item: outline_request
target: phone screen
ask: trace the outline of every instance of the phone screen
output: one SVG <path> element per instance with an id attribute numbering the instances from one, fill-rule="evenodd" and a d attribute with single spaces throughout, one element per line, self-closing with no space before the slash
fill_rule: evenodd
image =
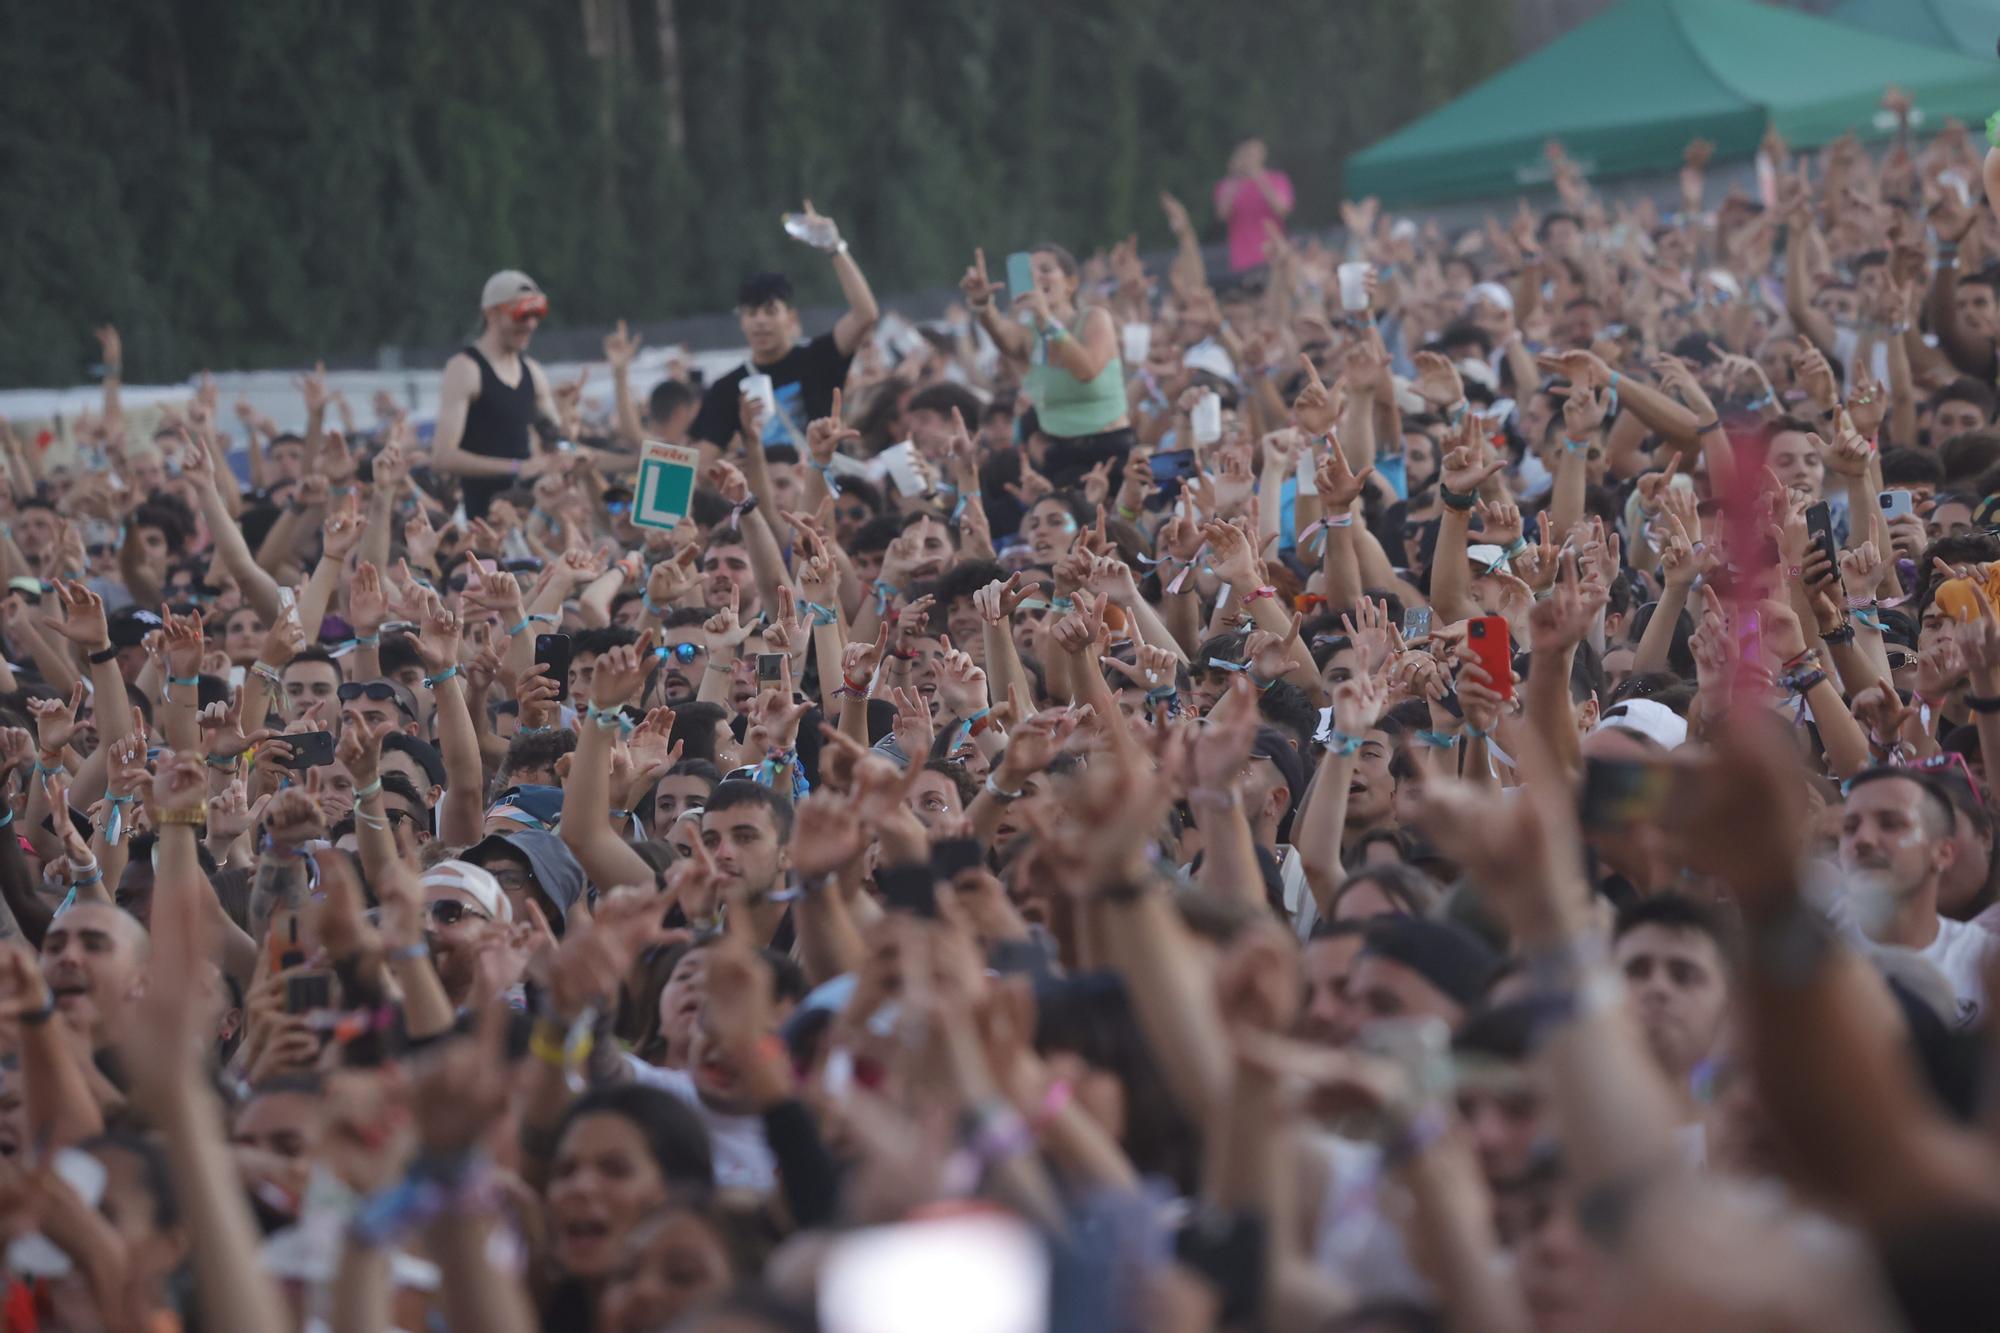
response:
<path id="1" fill-rule="evenodd" d="M 538 634 L 535 643 L 535 662 L 548 666 L 547 675 L 556 683 L 558 700 L 567 700 L 568 694 L 572 647 L 570 636 L 564 634 Z"/>

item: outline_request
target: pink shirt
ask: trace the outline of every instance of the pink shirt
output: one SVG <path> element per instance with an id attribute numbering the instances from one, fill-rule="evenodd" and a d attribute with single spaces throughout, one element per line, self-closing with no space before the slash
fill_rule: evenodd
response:
<path id="1" fill-rule="evenodd" d="M 1282 220 L 1254 180 L 1226 177 L 1215 189 L 1215 207 L 1218 214 L 1225 216 L 1228 226 L 1230 265 L 1232 270 L 1239 271 L 1264 263 L 1265 223 L 1267 219 Z M 1287 175 L 1281 171 L 1267 170 L 1261 175 L 1288 211 L 1294 202 L 1293 188 Z M 1234 186 L 1234 198 L 1225 210 L 1225 193 Z"/>

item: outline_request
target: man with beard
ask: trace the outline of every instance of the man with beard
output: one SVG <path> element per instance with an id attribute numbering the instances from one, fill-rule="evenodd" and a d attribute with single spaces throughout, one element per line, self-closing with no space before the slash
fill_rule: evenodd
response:
<path id="1" fill-rule="evenodd" d="M 708 637 L 703 627 L 710 615 L 708 611 L 692 608 L 672 610 L 663 620 L 660 637 L 661 671 L 659 686 L 663 703 L 676 709 L 695 701 L 709 652 Z"/>
<path id="2" fill-rule="evenodd" d="M 422 877 L 425 913 L 425 936 L 439 980 L 455 1009 L 469 1003 L 477 978 L 479 946 L 486 933 L 497 924 L 503 927 L 513 922 L 512 906 L 496 878 L 483 868 L 460 860 L 441 861 Z"/>
<path id="3" fill-rule="evenodd" d="M 1974 925 L 1942 917 L 1938 910 L 1939 887 L 1957 856 L 1952 805 L 1932 781 L 1919 771 L 1877 766 L 1852 777 L 1842 812 L 1839 861 L 1851 878 L 1847 894 L 1835 907 L 1837 919 L 1870 943 L 1912 950 L 1946 977 L 1957 1004 L 1956 1026 L 1965 1027 L 1978 1018 L 1984 1001 L 1983 971 L 2000 948 L 2000 938 Z"/>
<path id="4" fill-rule="evenodd" d="M 1720 919 L 1705 904 L 1678 892 L 1665 892 L 1636 900 L 1619 912 L 1613 931 L 1613 961 L 1626 983 L 1627 993 L 1650 1053 L 1674 1095 L 1684 1130 L 1699 1136 L 1699 1111 L 1692 1085 L 1694 1071 L 1711 1054 L 1724 1028 L 1729 998 L 1726 937 Z"/>
<path id="5" fill-rule="evenodd" d="M 702 840 L 720 876 L 719 894 L 725 897 L 741 892 L 751 915 L 749 938 L 782 952 L 791 949 L 794 931 L 786 889 L 791 865 L 790 843 L 793 827 L 793 808 L 787 799 L 757 782 L 738 778 L 720 782 L 711 794 L 702 816 Z"/>

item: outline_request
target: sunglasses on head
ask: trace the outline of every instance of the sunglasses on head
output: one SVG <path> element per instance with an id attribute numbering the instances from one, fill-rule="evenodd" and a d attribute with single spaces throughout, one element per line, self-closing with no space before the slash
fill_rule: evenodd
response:
<path id="1" fill-rule="evenodd" d="M 440 926 L 450 926 L 468 918 L 490 922 L 491 917 L 460 901 L 451 899 L 440 899 L 429 904 L 427 910 L 432 922 Z"/>
<path id="2" fill-rule="evenodd" d="M 411 709 L 390 684 L 381 681 L 365 682 L 350 681 L 340 685 L 337 691 L 338 700 L 344 704 L 364 697 L 375 702 L 392 702 L 405 715 L 415 720 Z"/>

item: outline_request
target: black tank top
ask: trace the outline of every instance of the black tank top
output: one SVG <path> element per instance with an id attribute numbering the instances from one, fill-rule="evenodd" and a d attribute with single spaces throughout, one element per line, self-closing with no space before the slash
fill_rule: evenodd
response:
<path id="1" fill-rule="evenodd" d="M 519 383 L 511 386 L 502 381 L 478 348 L 469 345 L 463 349 L 480 370 L 480 391 L 470 404 L 460 445 L 465 451 L 486 457 L 525 460 L 531 456 L 530 439 L 536 412 L 536 396 L 533 377 L 524 358 Z M 467 477 L 462 481 L 467 518 L 484 517 L 493 497 L 509 489 L 515 483 L 509 477 Z"/>

